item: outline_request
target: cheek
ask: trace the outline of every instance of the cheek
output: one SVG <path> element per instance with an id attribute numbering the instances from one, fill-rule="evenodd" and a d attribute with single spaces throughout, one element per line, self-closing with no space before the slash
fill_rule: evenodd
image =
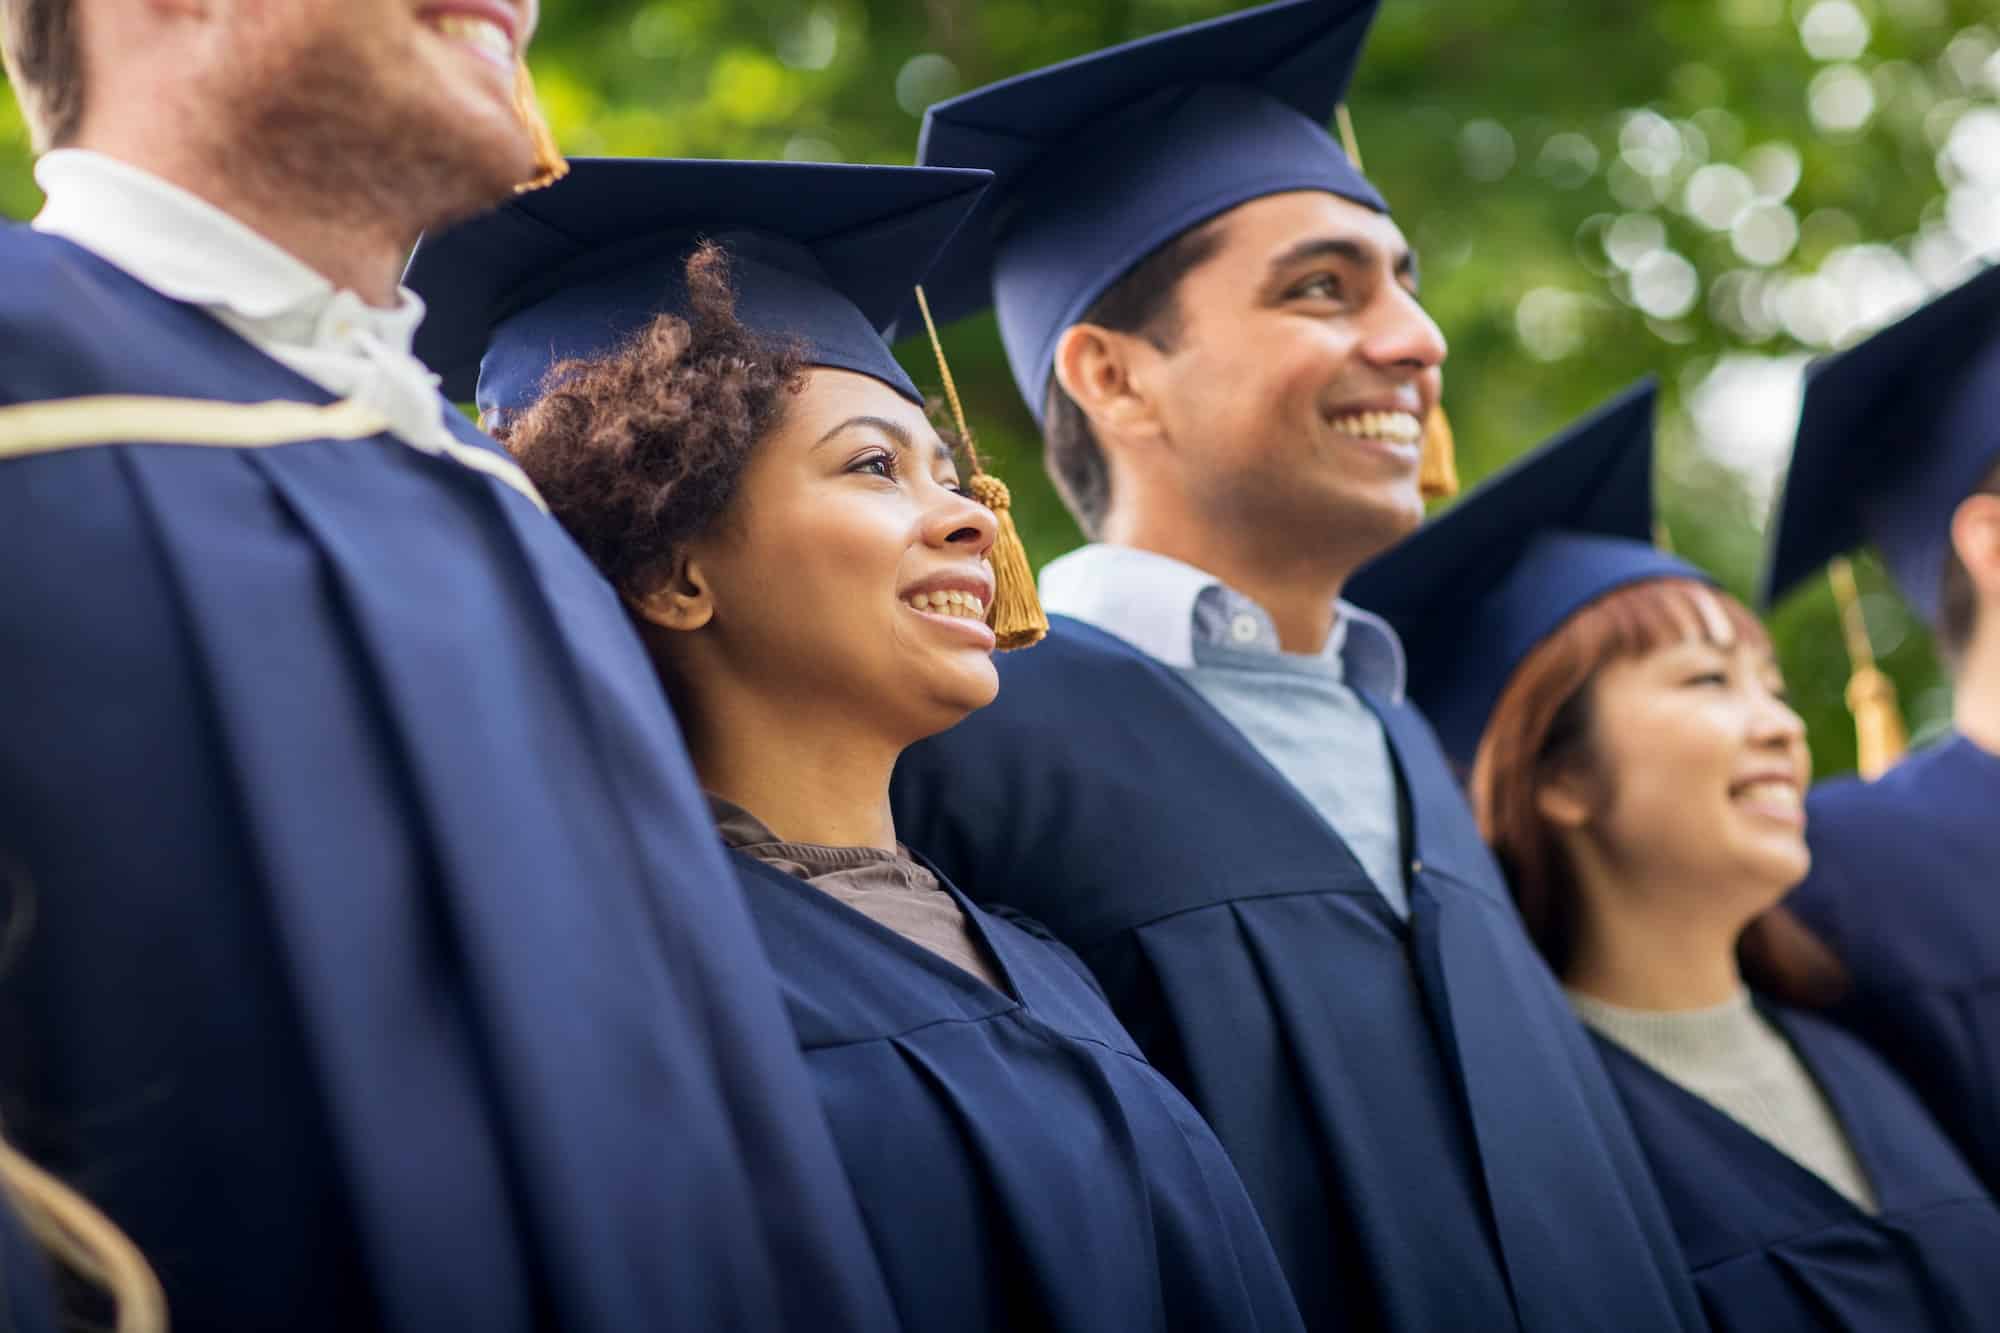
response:
<path id="1" fill-rule="evenodd" d="M 1667 706 L 1647 710 L 1626 717 L 1619 739 L 1614 789 L 1628 812 L 1671 827 L 1710 819 L 1712 814 L 1706 803 L 1708 793 L 1725 793 L 1738 751 L 1733 734 L 1706 710 Z"/>

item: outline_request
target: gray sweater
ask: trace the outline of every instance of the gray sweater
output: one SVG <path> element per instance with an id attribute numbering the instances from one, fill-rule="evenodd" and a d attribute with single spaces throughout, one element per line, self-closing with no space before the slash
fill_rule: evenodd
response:
<path id="1" fill-rule="evenodd" d="M 1787 1039 L 1756 1010 L 1748 991 L 1715 1008 L 1684 1011 L 1637 1010 L 1612 1005 L 1571 990 L 1570 999 L 1586 1025 L 1769 1142 L 1868 1213 L 1878 1210 L 1874 1191 L 1831 1105 Z"/>

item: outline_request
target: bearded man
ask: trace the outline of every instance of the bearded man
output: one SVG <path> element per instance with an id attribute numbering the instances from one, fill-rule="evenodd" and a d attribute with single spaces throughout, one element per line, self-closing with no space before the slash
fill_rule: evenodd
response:
<path id="1" fill-rule="evenodd" d="M 548 166 L 516 97 L 537 0 L 0 0 L 0 53 L 35 136 L 46 209 L 0 236 L 0 824 L 9 950 L 0 982 L 0 1087 L 9 1134 L 104 1206 L 160 1269 L 176 1326 L 203 1329 L 885 1327 L 889 1308 L 768 969 L 718 852 L 672 720 L 615 597 L 558 529 L 518 467 L 445 404 L 409 345 L 423 308 L 396 280 L 418 233 L 497 202 Z"/>

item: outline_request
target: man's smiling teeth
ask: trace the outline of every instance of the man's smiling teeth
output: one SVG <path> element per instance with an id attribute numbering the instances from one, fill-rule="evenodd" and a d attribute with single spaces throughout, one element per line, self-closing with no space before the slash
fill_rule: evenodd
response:
<path id="1" fill-rule="evenodd" d="M 1739 799 L 1793 809 L 1803 809 L 1802 793 L 1796 784 L 1788 781 L 1773 779 L 1748 783 L 1737 789 L 1736 795 Z"/>
<path id="2" fill-rule="evenodd" d="M 514 57 L 513 43 L 504 28 L 490 20 L 463 14 L 446 14 L 433 19 L 430 26 L 441 35 L 449 39 L 466 43 L 485 55 L 501 63 L 511 63 Z"/>
<path id="3" fill-rule="evenodd" d="M 946 590 L 932 593 L 918 593 L 907 599 L 905 603 L 915 610 L 979 620 L 983 620 L 985 615 L 985 604 L 978 596 L 958 590 Z"/>
<path id="4" fill-rule="evenodd" d="M 1335 418 L 1331 423 L 1336 430 L 1355 438 L 1378 439 L 1401 443 L 1416 443 L 1422 439 L 1422 424 L 1414 414 L 1400 411 L 1366 411 Z"/>

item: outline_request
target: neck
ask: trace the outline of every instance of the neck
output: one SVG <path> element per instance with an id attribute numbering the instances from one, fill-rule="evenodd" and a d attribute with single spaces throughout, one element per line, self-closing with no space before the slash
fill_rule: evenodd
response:
<path id="1" fill-rule="evenodd" d="M 353 292 L 372 305 L 389 309 L 397 304 L 402 264 L 422 229 L 421 221 L 386 215 L 339 191 L 325 189 L 309 170 L 294 173 L 275 163 L 252 163 L 243 152 L 208 152 L 194 131 L 182 139 L 163 133 L 175 120 L 164 116 L 144 126 L 99 125 L 75 144 L 148 172 L 221 210 L 317 272 L 337 288 Z"/>
<path id="2" fill-rule="evenodd" d="M 1210 540 L 1198 523 L 1150 521 L 1138 516 L 1120 516 L 1116 511 L 1106 519 L 1101 535 L 1106 542 L 1151 551 L 1203 570 L 1254 601 L 1271 617 L 1284 652 L 1313 655 L 1323 650 L 1336 621 L 1336 604 L 1346 580 L 1359 562 L 1315 562 L 1306 558 L 1274 559 L 1267 554 L 1245 552 L 1236 544 Z"/>
<path id="3" fill-rule="evenodd" d="M 831 716 L 839 709 L 774 703 L 744 692 L 726 691 L 676 700 L 695 769 L 705 789 L 752 812 L 782 840 L 845 847 L 871 847 L 894 853 L 897 845 L 889 798 L 889 780 L 901 748 Z"/>
<path id="4" fill-rule="evenodd" d="M 109 136 L 77 147 L 91 149 L 146 171 L 225 212 L 342 290 L 349 290 L 373 306 L 391 308 L 397 302 L 403 263 L 422 228 L 361 213 L 350 201 L 324 197 L 322 190 L 289 187 L 269 174 L 199 164 L 186 152 L 157 152 L 142 142 L 124 142 Z"/>
<path id="5" fill-rule="evenodd" d="M 1585 890 L 1574 952 L 1562 981 L 1568 988 L 1608 1003 L 1636 1010 L 1673 1011 L 1708 1008 L 1728 1002 L 1744 987 L 1735 944 L 1746 923 L 1733 916 L 1724 919 L 1687 911 L 1689 904 L 1714 896 L 1712 886 L 1658 885 L 1636 890 L 1629 883 L 1619 886 L 1617 905 L 1609 908 L 1600 894 Z"/>
<path id="6" fill-rule="evenodd" d="M 1987 621 L 1997 618 L 1982 610 L 1980 618 L 1982 628 L 1968 647 L 1955 677 L 1953 719 L 1956 730 L 1990 754 L 2000 755 L 2000 631 L 1984 629 Z"/>

